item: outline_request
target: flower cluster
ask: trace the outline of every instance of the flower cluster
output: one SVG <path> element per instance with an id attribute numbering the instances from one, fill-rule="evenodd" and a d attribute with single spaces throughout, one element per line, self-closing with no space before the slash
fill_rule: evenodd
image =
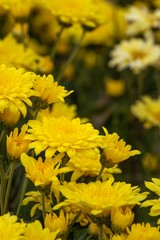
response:
<path id="1" fill-rule="evenodd" d="M 160 1 L 133 1 L 132 5 L 129 1 L 83 0 L 29 0 L 25 2 L 21 0 L 0 0 L 0 132 L 0 239 L 17 240 L 70 240 L 74 239 L 113 240 L 160 240 L 160 213 L 159 144 L 160 110 L 160 85 L 159 81 L 160 73 L 160 37 L 159 33 L 160 23 Z M 145 212 L 145 216 L 142 221 L 141 212 Z M 151 173 L 155 174 L 150 182 Z"/>

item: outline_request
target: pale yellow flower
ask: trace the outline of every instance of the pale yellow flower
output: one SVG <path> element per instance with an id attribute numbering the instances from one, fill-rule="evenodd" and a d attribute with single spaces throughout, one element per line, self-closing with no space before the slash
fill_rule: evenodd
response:
<path id="1" fill-rule="evenodd" d="M 131 145 L 126 145 L 126 142 L 122 139 L 118 139 L 120 138 L 117 133 L 109 134 L 106 128 L 103 128 L 104 132 L 105 132 L 103 149 L 103 154 L 105 158 L 108 163 L 112 163 L 115 164 L 123 161 L 128 159 L 130 157 L 141 153 L 140 152 L 139 150 L 131 150 Z"/>
<path id="2" fill-rule="evenodd" d="M 154 126 L 156 126 L 160 127 L 160 97 L 159 97 L 156 99 L 150 98 L 152 97 L 145 95 L 147 96 L 142 96 L 142 98 L 141 99 L 136 101 L 131 107 L 131 111 L 134 116 L 138 118 L 141 122 L 143 122 L 145 128 L 150 128 Z"/>
<path id="3" fill-rule="evenodd" d="M 134 214 L 131 209 L 132 208 L 129 207 L 125 208 L 116 208 L 111 211 L 111 222 L 112 230 L 116 233 L 122 232 L 133 223 L 134 218 Z"/>
<path id="4" fill-rule="evenodd" d="M 28 128 L 28 127 L 26 124 L 22 126 L 21 131 L 18 135 L 18 128 L 15 128 L 13 132 L 11 132 L 9 136 L 7 136 L 6 144 L 7 152 L 9 159 L 14 161 L 19 159 L 22 153 L 24 153 L 28 151 L 28 149 L 29 141 L 24 139 L 26 132 Z"/>
<path id="5" fill-rule="evenodd" d="M 54 240 L 58 239 L 57 236 L 59 231 L 57 230 L 53 232 L 52 232 L 47 228 L 43 228 L 40 222 L 40 221 L 37 220 L 31 223 L 28 223 L 24 234 L 26 240 L 36 240 L 34 239 L 43 240 Z"/>
<path id="6" fill-rule="evenodd" d="M 141 6 L 131 6 L 126 14 L 126 19 L 128 23 L 127 31 L 126 31 L 128 35 L 146 34 L 147 32 L 148 31 L 156 28 L 158 29 L 160 25 L 159 11 L 160 11 L 159 9 L 150 11 L 147 6 L 143 5 Z"/>
<path id="7" fill-rule="evenodd" d="M 78 118 L 71 120 L 65 117 L 53 118 L 55 117 L 44 117 L 40 121 L 36 120 L 30 120 L 28 124 L 31 127 L 28 130 L 28 134 L 25 138 L 32 141 L 29 146 L 30 148 L 34 148 L 37 155 L 41 152 L 45 150 L 46 157 L 49 158 L 54 155 L 56 151 L 62 152 L 66 152 L 70 157 L 77 151 L 83 151 L 87 149 L 96 148 L 100 145 L 102 141 L 102 137 L 99 135 L 99 131 L 93 128 L 92 124 L 90 123 L 81 124 L 80 118 Z"/>
<path id="8" fill-rule="evenodd" d="M 39 93 L 39 97 L 42 102 L 42 108 L 45 108 L 50 104 L 62 101 L 63 103 L 64 101 L 64 97 L 68 96 L 73 91 L 69 91 L 69 92 L 62 86 L 58 85 L 58 82 L 54 81 L 54 79 L 52 75 L 47 75 L 49 76 L 43 75 L 42 78 L 39 74 L 36 78 L 35 83 L 33 87 L 35 91 Z"/>
<path id="9" fill-rule="evenodd" d="M 160 239 L 160 232 L 158 227 L 153 227 L 148 223 L 145 224 L 143 223 L 132 224 L 130 231 L 128 228 L 128 233 L 127 240 L 143 240 L 141 239 L 150 240 L 156 240 Z"/>
<path id="10" fill-rule="evenodd" d="M 27 104 L 32 107 L 32 103 L 30 99 L 29 99 L 31 96 L 38 95 L 32 88 L 33 86 L 33 81 L 35 76 L 36 75 L 30 72 L 26 72 L 25 73 L 23 69 L 17 69 L 13 67 L 9 68 L 4 65 L 0 65 L 0 87 L 1 85 L 0 92 L 0 111 L 2 114 L 4 110 L 7 109 L 14 113 L 18 111 L 20 111 L 24 117 L 25 115 L 26 117 L 27 109 L 25 104 Z"/>
<path id="11" fill-rule="evenodd" d="M 82 212 L 87 214 L 92 217 L 92 216 L 101 217 L 105 217 L 109 216 L 113 208 L 122 207 L 133 206 L 137 204 L 139 205 L 141 201 L 146 198 L 147 193 L 139 193 L 140 189 L 137 186 L 131 187 L 131 185 L 124 182 L 114 182 L 110 179 L 104 182 L 96 181 L 98 182 L 91 182 L 87 184 L 85 183 L 78 183 L 73 182 L 67 183 L 59 187 L 60 191 L 64 195 L 66 199 L 62 202 L 57 205 L 52 209 L 60 208 L 62 206 L 71 204 L 76 207 L 83 211 Z"/>
<path id="12" fill-rule="evenodd" d="M 64 155 L 62 154 L 57 155 L 54 159 L 50 158 L 45 159 L 43 163 L 41 156 L 37 160 L 32 157 L 30 157 L 26 154 L 24 152 L 21 156 L 21 161 L 23 166 L 25 167 L 26 175 L 33 183 L 36 187 L 39 186 L 43 188 L 50 185 L 52 181 L 58 181 L 57 175 L 63 172 L 68 172 L 69 170 L 69 168 L 59 168 L 59 164 L 57 164 L 58 161 L 59 163 Z"/>
<path id="13" fill-rule="evenodd" d="M 114 47 L 114 48 L 111 52 L 111 59 L 109 62 L 109 66 L 112 67 L 116 67 L 120 71 L 124 69 L 128 68 L 134 72 L 132 73 L 138 74 L 145 69 L 150 66 L 154 66 L 159 62 L 160 56 L 160 46 L 155 44 L 151 41 L 149 40 L 145 41 L 145 40 L 139 38 L 137 39 L 134 38 L 129 40 L 124 40 Z M 147 50 L 150 49 L 150 51 Z"/>
<path id="14" fill-rule="evenodd" d="M 0 217 L 0 239 L 3 240 L 20 240 L 25 239 L 22 236 L 25 230 L 26 224 L 18 222 L 18 219 L 16 215 L 10 215 L 10 213 L 8 213 L 1 216 Z"/>

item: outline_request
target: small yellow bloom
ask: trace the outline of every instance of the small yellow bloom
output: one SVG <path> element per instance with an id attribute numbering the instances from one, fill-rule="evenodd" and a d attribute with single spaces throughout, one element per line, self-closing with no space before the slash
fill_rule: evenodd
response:
<path id="1" fill-rule="evenodd" d="M 69 169 L 67 168 L 60 168 L 59 170 L 59 163 L 57 166 L 57 162 L 60 162 L 63 156 L 63 154 L 60 154 L 55 157 L 54 158 L 54 159 L 48 158 L 43 162 L 41 157 L 37 158 L 39 159 L 37 160 L 32 157 L 30 157 L 26 154 L 24 152 L 21 156 L 21 161 L 23 166 L 25 167 L 26 175 L 34 184 L 36 186 L 40 186 L 43 188 L 50 185 L 52 181 L 58 181 L 57 175 L 60 173 L 69 171 Z"/>
<path id="2" fill-rule="evenodd" d="M 127 239 L 127 235 L 125 234 L 119 234 L 121 235 L 116 234 L 114 235 L 109 239 L 112 240 L 126 240 Z"/>
<path id="3" fill-rule="evenodd" d="M 19 120 L 21 115 L 19 111 L 20 110 L 18 110 L 14 112 L 9 109 L 11 108 L 5 108 L 3 112 L 1 113 L 0 111 L 0 121 L 2 121 L 3 122 L 5 126 L 12 126 L 16 125 Z"/>
<path id="4" fill-rule="evenodd" d="M 148 223 L 144 224 L 144 223 L 141 224 L 139 223 L 135 224 L 134 223 L 131 227 L 131 230 L 128 229 L 127 231 L 128 233 L 127 240 L 141 240 L 143 239 L 148 240 L 156 240 L 160 239 L 160 232 L 158 227 L 153 227 Z"/>
<path id="5" fill-rule="evenodd" d="M 132 156 L 139 154 L 140 154 L 140 151 L 136 150 L 131 150 L 131 145 L 126 145 L 125 141 L 122 139 L 119 140 L 119 137 L 117 133 L 109 134 L 106 128 L 103 128 L 104 132 L 105 132 L 103 149 L 103 154 L 106 159 L 106 161 L 115 164 L 121 162 L 127 159 Z"/>
<path id="6" fill-rule="evenodd" d="M 0 239 L 3 240 L 20 240 L 24 238 L 22 236 L 25 230 L 26 224 L 18 222 L 18 220 L 17 216 L 13 215 L 10 215 L 8 212 L 7 214 L 0 216 Z"/>
<path id="7" fill-rule="evenodd" d="M 59 230 L 59 233 L 60 235 L 66 232 L 68 227 L 68 221 L 63 211 L 64 210 L 61 210 L 59 216 L 59 218 L 55 213 L 51 214 L 51 213 L 46 215 L 44 223 L 45 227 L 50 229 L 51 232 L 55 232 L 55 231 Z"/>
<path id="8" fill-rule="evenodd" d="M 123 95 L 125 91 L 125 82 L 123 80 L 119 80 L 107 79 L 105 83 L 105 90 L 108 96 L 114 97 L 118 97 Z"/>
<path id="9" fill-rule="evenodd" d="M 58 233 L 59 231 L 57 230 L 53 232 L 52 232 L 47 228 L 43 228 L 40 222 L 40 221 L 37 220 L 31 223 L 28 223 L 24 234 L 26 240 L 36 240 L 34 239 L 42 240 L 40 239 L 45 240 L 56 240 L 57 238 Z"/>
<path id="10" fill-rule="evenodd" d="M 158 156 L 154 154 L 147 153 L 143 156 L 142 161 L 142 163 L 144 170 L 150 172 L 157 171 L 158 167 L 159 169 Z"/>
<path id="11" fill-rule="evenodd" d="M 58 85 L 58 82 L 55 82 L 53 76 L 51 75 L 47 75 L 49 76 L 43 75 L 42 78 L 39 74 L 36 78 L 35 83 L 33 87 L 35 91 L 39 93 L 39 98 L 41 99 L 42 103 L 42 108 L 45 108 L 50 104 L 62 101 L 63 103 L 64 101 L 64 97 L 68 96 L 73 91 L 69 91 L 69 92 L 62 86 Z"/>
<path id="12" fill-rule="evenodd" d="M 116 208 L 111 211 L 111 222 L 112 230 L 116 233 L 122 232 L 133 223 L 134 217 L 134 212 L 133 214 L 131 210 L 128 206 L 127 208 Z"/>
<path id="13" fill-rule="evenodd" d="M 6 144 L 7 152 L 8 155 L 10 160 L 18 160 L 20 157 L 22 153 L 27 153 L 29 144 L 29 141 L 24 139 L 25 137 L 26 132 L 28 128 L 29 127 L 25 124 L 24 124 L 21 129 L 21 131 L 18 135 L 18 128 L 15 128 L 13 132 L 11 132 L 9 136 L 7 136 Z"/>

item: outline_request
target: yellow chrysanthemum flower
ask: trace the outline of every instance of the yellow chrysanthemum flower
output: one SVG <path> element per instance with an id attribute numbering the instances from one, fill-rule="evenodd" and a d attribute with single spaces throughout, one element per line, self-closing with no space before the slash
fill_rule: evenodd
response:
<path id="1" fill-rule="evenodd" d="M 132 156 L 139 154 L 140 154 L 140 151 L 136 150 L 131 150 L 131 145 L 126 145 L 125 141 L 122 139 L 119 140 L 119 137 L 117 133 L 109 134 L 106 128 L 103 128 L 104 132 L 105 132 L 103 149 L 103 154 L 107 162 L 109 162 L 115 164 L 123 161 L 127 159 Z"/>
<path id="2" fill-rule="evenodd" d="M 139 119 L 140 121 L 144 123 L 144 127 L 146 128 L 150 128 L 154 126 L 156 126 L 160 127 L 160 96 L 156 99 L 154 99 L 149 96 L 144 96 L 140 99 L 142 100 L 137 100 L 131 107 L 131 111 L 133 115 Z"/>
<path id="3" fill-rule="evenodd" d="M 27 225 L 24 235 L 26 240 L 36 240 L 34 239 L 43 240 L 54 240 L 58 239 L 57 236 L 59 231 L 57 230 L 53 232 L 49 232 L 51 231 L 47 228 L 43 228 L 40 222 L 41 221 L 36 220 L 35 222 L 29 223 Z"/>
<path id="4" fill-rule="evenodd" d="M 126 9 L 113 4 L 108 1 L 98 0 L 99 2 L 99 10 L 101 15 L 104 20 L 104 23 L 97 28 L 92 31 L 86 33 L 84 37 L 83 44 L 86 45 L 92 44 L 99 45 L 112 46 L 115 42 L 115 40 L 122 39 L 125 37 L 126 26 L 125 15 Z"/>
<path id="5" fill-rule="evenodd" d="M 34 51 L 33 48 L 29 47 L 25 47 L 24 44 L 20 43 L 19 44 L 13 36 L 14 35 L 8 34 L 4 39 L 0 40 L 0 64 L 5 64 L 9 67 L 23 68 L 27 70 L 32 71 L 39 73 L 39 72 L 44 73 L 50 73 L 53 69 L 53 64 L 50 58 L 48 57 L 41 56 Z"/>
<path id="6" fill-rule="evenodd" d="M 128 208 L 116 208 L 111 211 L 111 222 L 112 230 L 116 233 L 125 231 L 126 228 L 130 226 L 133 222 L 134 218 L 134 214 L 130 208 L 131 207 L 126 207 Z"/>
<path id="7" fill-rule="evenodd" d="M 93 150 L 88 150 L 77 152 L 76 153 L 73 157 L 71 157 L 67 164 L 67 166 L 71 168 L 73 171 L 71 178 L 71 181 L 75 181 L 82 176 L 89 176 L 87 177 L 97 176 L 99 173 L 101 168 L 100 157 L 100 151 L 99 153 L 98 149 L 91 149 Z M 110 176 L 115 173 L 120 173 L 121 171 L 116 165 L 112 168 L 105 168 L 102 174 L 102 178 L 106 178 Z"/>
<path id="8" fill-rule="evenodd" d="M 43 116 L 49 116 L 58 117 L 56 118 L 64 116 L 65 117 L 69 118 L 70 120 L 76 118 L 77 116 L 76 105 L 73 104 L 71 105 L 68 104 L 63 102 L 56 102 L 58 103 L 54 103 L 51 109 L 48 108 L 44 110 L 40 110 L 38 114 L 36 119 L 38 119 L 38 120 L 43 118 Z"/>
<path id="9" fill-rule="evenodd" d="M 30 211 L 30 215 L 32 218 L 35 214 L 37 209 L 41 210 L 42 212 L 42 196 L 41 192 L 37 190 L 38 191 L 30 191 L 25 194 L 26 197 L 23 199 L 22 204 L 22 205 L 26 205 L 31 202 L 34 202 L 35 203 L 31 209 Z M 47 213 L 52 212 L 51 204 L 52 202 L 52 198 L 51 200 L 50 196 L 47 196 L 47 198 L 45 198 L 45 209 Z"/>
<path id="10" fill-rule="evenodd" d="M 13 132 L 11 132 L 9 136 L 7 136 L 6 144 L 7 152 L 9 159 L 14 161 L 19 159 L 21 154 L 27 152 L 28 150 L 29 141 L 24 139 L 26 132 L 28 128 L 28 126 L 26 124 L 22 126 L 21 131 L 18 135 L 18 128 L 15 128 Z"/>
<path id="11" fill-rule="evenodd" d="M 9 108 L 10 111 L 14 113 L 15 112 L 19 111 L 25 116 L 27 112 L 27 107 L 26 109 L 25 103 L 29 105 L 30 106 L 32 106 L 32 101 L 28 98 L 35 95 L 39 95 L 32 89 L 33 85 L 33 81 L 35 76 L 36 75 L 30 72 L 24 72 L 24 70 L 23 69 L 9 68 L 4 65 L 0 65 L 0 87 L 1 85 L 0 92 L 0 111 L 2 114 L 4 110 Z"/>
<path id="12" fill-rule="evenodd" d="M 32 128 L 28 129 L 28 134 L 25 138 L 32 141 L 29 146 L 30 148 L 34 148 L 37 155 L 41 152 L 45 150 L 46 157 L 49 158 L 54 155 L 56 151 L 62 152 L 66 152 L 70 157 L 77 151 L 83 151 L 87 149 L 96 148 L 100 145 L 102 141 L 102 137 L 99 135 L 99 131 L 93 128 L 92 124 L 90 123 L 81 124 L 80 119 L 78 118 L 71 120 L 67 118 L 63 117 L 56 118 L 52 117 L 48 117 L 48 118 L 44 116 L 41 121 L 35 120 L 30 120 L 27 124 Z"/>
<path id="13" fill-rule="evenodd" d="M 44 223 L 45 227 L 50 229 L 51 232 L 55 232 L 55 231 L 59 230 L 59 233 L 60 235 L 66 232 L 68 227 L 68 220 L 65 215 L 63 210 L 61 210 L 59 215 L 58 217 L 55 213 L 51 214 L 51 213 L 46 215 Z"/>
<path id="14" fill-rule="evenodd" d="M 120 41 L 120 44 L 116 45 L 114 49 L 111 52 L 111 59 L 109 62 L 109 66 L 112 67 L 116 67 L 120 71 L 124 69 L 128 68 L 132 70 L 134 74 L 138 74 L 143 70 L 144 70 L 149 66 L 154 66 L 159 62 L 160 54 L 160 47 L 149 40 L 146 41 L 142 39 L 138 39 L 132 38 L 134 39 Z M 147 50 L 150 49 L 150 51 Z"/>
<path id="15" fill-rule="evenodd" d="M 23 0 L 15 0 L 9 1 L 5 0 L 1 0 L 0 2 L 1 6 L 5 8 L 10 10 L 12 15 L 17 19 L 23 20 L 27 20 L 26 19 L 29 15 L 31 11 L 34 6 L 40 2 L 36 0 L 26 0 L 24 5 L 24 3 Z"/>
<path id="16" fill-rule="evenodd" d="M 152 181 L 154 182 L 149 182 L 145 181 L 145 185 L 148 189 L 152 191 L 159 196 L 159 198 L 157 199 L 146 200 L 146 201 L 142 203 L 142 207 L 151 207 L 149 214 L 149 215 L 154 216 L 160 216 L 160 183 L 160 179 L 154 178 L 152 178 Z"/>
<path id="17" fill-rule="evenodd" d="M 25 230 L 26 224 L 18 222 L 18 220 L 17 216 L 13 215 L 10 215 L 8 212 L 7 214 L 0 216 L 0 239 L 3 240 L 20 240 L 24 238 L 22 236 Z"/>
<path id="18" fill-rule="evenodd" d="M 58 0 L 54 0 L 54 1 L 49 0 L 45 2 L 46 6 L 51 10 L 52 14 L 58 18 L 60 22 L 69 25 L 77 22 L 85 26 L 91 28 L 89 27 L 93 28 L 99 25 L 103 22 L 103 19 L 101 19 L 101 15 L 99 13 L 98 3 L 96 1 L 90 0 L 80 1 L 82 0 L 62 0 L 59 2 Z"/>
<path id="19" fill-rule="evenodd" d="M 64 97 L 68 96 L 69 94 L 73 92 L 74 91 L 69 91 L 69 92 L 62 86 L 58 85 L 58 82 L 55 82 L 53 76 L 51 75 L 47 75 L 49 76 L 43 75 L 42 78 L 39 74 L 36 78 L 35 83 L 33 87 L 35 91 L 39 93 L 39 97 L 42 102 L 42 108 L 45 108 L 50 104 L 62 101 L 63 103 L 64 101 Z"/>
<path id="20" fill-rule="evenodd" d="M 41 157 L 37 158 L 39 159 L 37 160 L 32 157 L 29 157 L 27 154 L 23 153 L 22 152 L 21 159 L 22 165 L 25 167 L 26 175 L 34 184 L 35 186 L 39 186 L 43 188 L 50 185 L 52 181 L 58 181 L 57 175 L 61 173 L 67 172 L 71 169 L 67 168 L 59 168 L 59 163 L 57 166 L 57 162 L 60 162 L 61 160 L 64 155 L 62 154 L 57 155 L 54 159 L 48 158 L 43 162 Z"/>
<path id="21" fill-rule="evenodd" d="M 83 183 L 76 184 L 75 182 L 71 182 L 67 184 L 67 183 L 59 187 L 60 191 L 66 197 L 65 201 L 58 204 L 52 209 L 56 209 L 62 206 L 66 205 L 71 204 L 76 207 L 77 207 L 90 216 L 102 217 L 106 217 L 110 214 L 112 209 L 118 207 L 123 207 L 132 206 L 138 204 L 146 198 L 147 193 L 139 193 L 140 189 L 137 186 L 131 187 L 131 185 L 124 182 L 118 182 L 112 183 L 114 182 L 110 179 L 104 182 L 96 181 L 98 182 L 91 182 L 87 184 Z"/>
<path id="22" fill-rule="evenodd" d="M 158 227 L 153 227 L 148 223 L 146 224 L 142 223 L 143 224 L 136 223 L 138 224 L 134 224 L 131 226 L 131 230 L 128 229 L 128 233 L 127 240 L 143 240 L 141 239 L 150 240 L 156 240 L 160 239 L 160 232 Z"/>

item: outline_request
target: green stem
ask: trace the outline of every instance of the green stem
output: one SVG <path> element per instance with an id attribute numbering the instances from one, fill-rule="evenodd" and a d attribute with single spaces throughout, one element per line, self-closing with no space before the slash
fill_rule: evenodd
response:
<path id="1" fill-rule="evenodd" d="M 5 149 L 5 144 L 4 144 L 6 136 L 6 131 L 5 127 L 3 127 L 0 137 L 0 147 L 2 150 Z M 1 151 L 2 156 L 3 155 L 3 151 Z"/>
<path id="2" fill-rule="evenodd" d="M 4 207 L 4 213 L 6 213 L 8 208 L 8 204 L 9 198 L 11 187 L 13 176 L 15 167 L 15 163 L 13 161 L 10 165 L 9 178 L 7 186 L 6 194 L 5 198 Z"/>
<path id="3" fill-rule="evenodd" d="M 73 49 L 69 57 L 63 66 L 59 74 L 56 79 L 57 82 L 60 82 L 62 79 L 64 73 L 69 64 L 72 63 L 80 47 L 85 34 L 85 31 L 83 31 L 81 36 L 79 40 Z"/>
<path id="4" fill-rule="evenodd" d="M 24 195 L 25 195 L 28 183 L 28 178 L 27 180 L 26 175 L 24 181 L 21 194 L 17 209 L 16 213 L 17 217 L 19 214 L 23 199 L 24 199 Z"/>
<path id="5" fill-rule="evenodd" d="M 103 240 L 103 224 L 100 224 L 99 227 L 99 235 L 98 240 Z"/>
<path id="6" fill-rule="evenodd" d="M 45 220 L 46 213 L 45 204 L 45 192 L 43 191 L 41 191 L 42 201 L 42 208 L 43 216 L 43 220 Z"/>
<path id="7" fill-rule="evenodd" d="M 4 170 L 2 165 L 0 165 L 0 178 L 1 182 L 0 189 L 0 201 L 1 215 L 3 215 L 4 205 L 4 197 L 5 183 L 5 175 Z"/>
<path id="8" fill-rule="evenodd" d="M 99 181 L 104 170 L 106 166 L 104 163 L 101 167 L 100 171 L 96 179 L 96 181 Z"/>
<path id="9" fill-rule="evenodd" d="M 62 33 L 64 29 L 64 27 L 62 24 L 60 30 L 57 35 L 56 41 L 51 50 L 51 58 L 54 60 L 56 52 L 57 46 L 61 37 Z"/>
<path id="10" fill-rule="evenodd" d="M 34 112 L 33 119 L 34 120 L 35 120 L 37 116 L 40 109 L 41 108 L 37 107 Z"/>
<path id="11" fill-rule="evenodd" d="M 25 23 L 23 22 L 20 23 L 21 27 L 21 40 L 24 46 L 25 49 L 27 46 L 26 36 Z"/>

